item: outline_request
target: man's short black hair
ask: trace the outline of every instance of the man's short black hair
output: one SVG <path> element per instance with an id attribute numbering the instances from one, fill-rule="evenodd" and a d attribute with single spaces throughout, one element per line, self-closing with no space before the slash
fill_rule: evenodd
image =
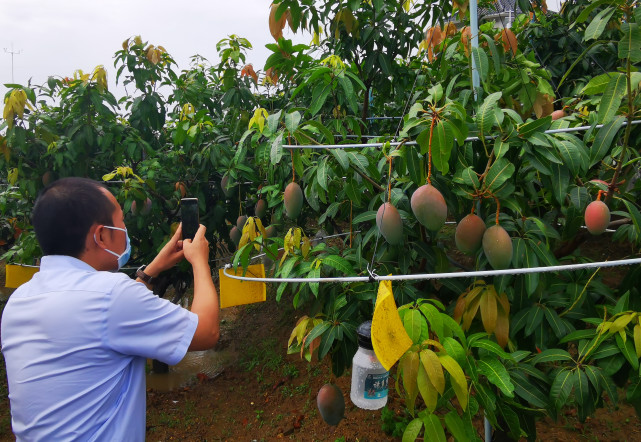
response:
<path id="1" fill-rule="evenodd" d="M 35 230 L 36 236 L 44 255 L 65 255 L 78 258 L 84 250 L 86 236 L 93 224 L 113 225 L 112 219 L 115 208 L 113 203 L 103 191 L 106 187 L 99 182 L 86 178 L 71 177 L 58 180 L 52 183 L 41 192 L 36 201 L 32 214 L 32 224 Z"/>

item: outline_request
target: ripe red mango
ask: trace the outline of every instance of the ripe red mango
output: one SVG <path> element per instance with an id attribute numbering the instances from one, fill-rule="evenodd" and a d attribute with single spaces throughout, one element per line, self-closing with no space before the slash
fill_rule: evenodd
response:
<path id="1" fill-rule="evenodd" d="M 418 188 L 413 194 L 411 198 L 411 207 L 415 216 L 420 223 L 431 231 L 438 231 L 445 223 L 447 215 L 447 205 L 441 193 L 433 185 L 427 184 Z"/>
<path id="2" fill-rule="evenodd" d="M 390 203 L 386 202 L 379 207 L 376 217 L 376 223 L 379 231 L 387 241 L 391 245 L 399 244 L 403 238 L 403 224 L 399 213 L 395 207 Z"/>
<path id="3" fill-rule="evenodd" d="M 588 230 L 591 234 L 598 235 L 605 232 L 610 222 L 610 210 L 604 202 L 599 200 L 600 201 L 594 201 L 588 205 L 585 211 L 585 223 Z"/>
<path id="4" fill-rule="evenodd" d="M 458 249 L 463 252 L 469 254 L 474 254 L 479 250 L 482 244 L 483 236 L 486 230 L 485 222 L 478 216 L 474 214 L 469 214 L 458 223 L 455 233 L 455 242 Z"/>

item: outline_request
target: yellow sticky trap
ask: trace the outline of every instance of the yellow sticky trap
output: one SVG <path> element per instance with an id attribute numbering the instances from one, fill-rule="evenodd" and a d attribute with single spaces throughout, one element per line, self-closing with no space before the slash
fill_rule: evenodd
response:
<path id="1" fill-rule="evenodd" d="M 389 370 L 411 346 L 413 342 L 407 333 L 402 323 L 393 295 L 391 281 L 381 281 L 379 287 L 372 321 L 371 336 L 374 351 L 377 357 L 385 369 Z"/>
<path id="2" fill-rule="evenodd" d="M 26 266 L 20 265 L 12 265 L 8 264 L 5 266 L 6 276 L 5 287 L 10 288 L 17 288 L 21 285 L 29 281 L 33 276 L 33 275 L 39 271 L 39 267 Z"/>
<path id="3" fill-rule="evenodd" d="M 253 303 L 262 302 L 266 301 L 266 284 L 262 282 L 244 281 L 238 280 L 228 277 L 224 274 L 224 269 L 219 269 L 220 287 L 220 307 L 222 308 Z M 245 277 L 265 278 L 264 264 L 256 264 L 248 267 Z M 243 269 L 239 267 L 234 273 L 234 269 L 227 269 L 227 273 L 239 276 L 243 276 Z"/>

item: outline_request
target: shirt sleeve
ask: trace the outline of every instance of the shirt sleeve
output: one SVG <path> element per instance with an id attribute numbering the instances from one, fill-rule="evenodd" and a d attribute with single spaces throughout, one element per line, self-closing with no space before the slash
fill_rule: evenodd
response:
<path id="1" fill-rule="evenodd" d="M 107 315 L 107 323 L 106 344 L 112 349 L 121 353 L 155 359 L 170 365 L 175 365 L 184 357 L 192 340 L 198 324 L 198 315 L 155 295 L 144 284 L 134 281 L 124 275 L 122 279 L 116 283 L 111 293 Z"/>

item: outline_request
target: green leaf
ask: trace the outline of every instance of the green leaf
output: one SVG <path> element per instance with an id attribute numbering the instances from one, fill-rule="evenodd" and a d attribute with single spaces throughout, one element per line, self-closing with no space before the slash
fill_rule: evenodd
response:
<path id="1" fill-rule="evenodd" d="M 421 338 L 423 334 L 423 328 L 427 333 L 427 325 L 419 310 L 415 309 L 410 309 L 410 311 L 406 313 L 403 319 L 403 324 L 406 331 L 409 336 L 415 344 L 421 343 Z"/>
<path id="2" fill-rule="evenodd" d="M 444 420 L 447 428 L 457 442 L 467 442 L 470 440 L 467 435 L 464 429 L 465 424 L 461 418 L 456 411 L 451 411 L 444 416 Z"/>
<path id="3" fill-rule="evenodd" d="M 270 132 L 273 133 L 277 131 L 278 127 L 278 126 L 282 112 L 282 110 L 281 110 L 273 114 L 269 115 L 268 116 L 267 121 Z"/>
<path id="4" fill-rule="evenodd" d="M 511 379 L 514 386 L 514 393 L 525 400 L 534 407 L 542 408 L 543 409 L 548 407 L 548 399 L 542 392 L 529 381 L 527 377 L 520 372 L 511 372 Z"/>
<path id="5" fill-rule="evenodd" d="M 445 176 L 449 170 L 449 161 L 453 145 L 454 138 L 452 133 L 448 126 L 445 125 L 443 121 L 439 121 L 434 127 L 432 145 L 432 160 L 435 167 Z"/>
<path id="6" fill-rule="evenodd" d="M 479 109 L 476 118 L 476 123 L 481 132 L 481 135 L 491 131 L 492 127 L 496 121 L 496 113 L 495 115 L 496 104 L 502 96 L 502 92 L 496 92 L 486 97 Z"/>
<path id="7" fill-rule="evenodd" d="M 282 158 L 283 154 L 283 132 L 281 131 L 277 137 L 273 140 L 271 148 L 270 159 L 273 165 L 277 165 Z"/>
<path id="8" fill-rule="evenodd" d="M 612 148 L 615 137 L 625 121 L 625 116 L 617 116 L 613 121 L 600 128 L 590 149 L 590 157 L 589 166 L 591 167 L 601 161 Z"/>
<path id="9" fill-rule="evenodd" d="M 598 124 L 606 124 L 613 120 L 626 93 L 626 76 L 620 73 L 613 76 L 607 85 L 598 108 Z"/>
<path id="10" fill-rule="evenodd" d="M 610 80 L 613 75 L 619 75 L 616 73 L 605 73 L 592 78 L 588 83 L 581 91 L 581 94 L 586 95 L 595 95 L 602 94 L 605 90 Z"/>
<path id="11" fill-rule="evenodd" d="M 618 59 L 625 59 L 629 58 L 632 63 L 638 63 L 641 59 L 641 29 L 638 23 L 621 23 L 621 30 L 624 34 L 618 46 Z"/>
<path id="12" fill-rule="evenodd" d="M 309 130 L 308 125 L 315 129 L 319 131 L 323 135 L 326 144 L 335 144 L 335 139 L 331 131 L 324 126 L 323 124 L 318 121 L 314 120 L 310 120 L 305 123 L 304 128 Z M 304 137 L 300 137 L 306 141 L 300 144 L 305 144 L 308 140 Z M 298 134 L 299 131 L 295 132 Z"/>
<path id="13" fill-rule="evenodd" d="M 341 86 L 345 92 L 346 100 L 351 110 L 354 114 L 358 114 L 358 103 L 356 99 L 356 95 L 355 95 L 353 86 L 349 78 L 343 76 L 338 79 Z"/>
<path id="14" fill-rule="evenodd" d="M 514 397 L 514 386 L 506 369 L 500 361 L 491 357 L 485 357 L 477 362 L 477 366 L 480 373 L 486 376 L 489 381 L 500 389 L 506 397 Z"/>
<path id="15" fill-rule="evenodd" d="M 565 165 L 568 167 L 572 175 L 576 175 L 584 172 L 587 168 L 589 160 L 587 149 L 583 143 L 583 142 L 573 135 L 564 133 L 556 134 L 554 141 L 555 146 L 557 147 Z"/>
<path id="16" fill-rule="evenodd" d="M 586 29 L 584 34 L 583 41 L 588 41 L 592 39 L 598 39 L 601 35 L 605 29 L 610 19 L 614 13 L 616 9 L 612 7 L 604 9 L 598 13 L 595 17 L 590 23 Z"/>
<path id="17" fill-rule="evenodd" d="M 343 149 L 330 149 L 331 153 L 338 162 L 344 171 L 346 171 L 349 167 L 349 159 L 347 155 Z"/>
<path id="18" fill-rule="evenodd" d="M 309 109 L 310 114 L 313 116 L 319 112 L 323 106 L 328 96 L 331 91 L 331 84 L 318 83 L 314 89 L 312 95 L 311 106 Z"/>
<path id="19" fill-rule="evenodd" d="M 515 166 L 505 158 L 500 158 L 493 163 L 484 180 L 484 187 L 489 190 L 494 191 L 498 190 L 513 174 L 515 170 Z"/>
<path id="20" fill-rule="evenodd" d="M 511 355 L 507 353 L 496 343 L 492 341 L 485 339 L 480 339 L 469 343 L 470 348 L 471 347 L 481 348 L 493 353 L 503 359 L 511 360 L 515 359 Z"/>
<path id="21" fill-rule="evenodd" d="M 550 391 L 550 397 L 553 399 L 556 409 L 559 410 L 565 405 L 574 386 L 575 379 L 572 370 L 564 368 L 558 372 L 552 384 Z"/>
<path id="22" fill-rule="evenodd" d="M 472 57 L 475 67 L 478 72 L 481 81 L 485 81 L 487 77 L 489 69 L 489 64 L 488 60 L 487 55 L 483 49 L 473 47 L 471 53 Z"/>
<path id="23" fill-rule="evenodd" d="M 328 187 L 327 178 L 328 172 L 327 157 L 325 157 L 319 162 L 318 162 L 316 179 L 321 188 L 328 192 Z"/>
<path id="24" fill-rule="evenodd" d="M 557 164 L 551 164 L 550 167 L 552 170 L 552 175 L 550 178 L 552 182 L 552 188 L 553 194 L 559 204 L 564 205 L 567 194 L 567 189 L 569 184 L 570 178 L 569 172 L 567 168 L 563 165 Z"/>
<path id="25" fill-rule="evenodd" d="M 504 156 L 508 151 L 510 146 L 509 142 L 504 141 L 503 139 L 499 137 L 495 140 L 494 149 L 494 154 L 496 159 L 498 159 Z"/>
<path id="26" fill-rule="evenodd" d="M 331 322 L 327 321 L 323 321 L 315 326 L 311 331 L 307 337 L 305 341 L 305 348 L 308 348 L 311 343 L 318 337 L 322 335 L 332 326 Z"/>
<path id="27" fill-rule="evenodd" d="M 347 152 L 347 154 L 350 160 L 350 163 L 365 172 L 367 172 L 368 163 L 367 158 L 363 155 L 358 153 L 352 152 Z"/>
<path id="28" fill-rule="evenodd" d="M 546 117 L 537 119 L 533 121 L 518 126 L 519 138 L 527 139 L 536 133 L 541 133 L 547 131 L 551 125 L 552 121 L 551 115 Z"/>
<path id="29" fill-rule="evenodd" d="M 597 8 L 605 4 L 611 4 L 613 0 L 597 0 L 595 1 L 591 1 L 585 8 L 581 8 L 581 12 L 575 21 L 577 25 L 578 24 L 582 23 L 587 20 L 593 11 Z"/>
<path id="30" fill-rule="evenodd" d="M 377 212 L 375 211 L 367 211 L 356 216 L 352 221 L 355 225 L 359 223 L 373 220 L 376 218 Z"/>
<path id="31" fill-rule="evenodd" d="M 589 390 L 589 384 L 588 379 L 585 372 L 579 367 L 574 373 L 575 397 L 577 402 L 579 406 L 579 415 L 582 415 L 588 410 L 592 407 L 591 400 L 591 396 Z"/>
<path id="32" fill-rule="evenodd" d="M 285 123 L 286 127 L 290 134 L 293 134 L 297 129 L 299 125 L 301 118 L 301 114 L 297 111 L 296 111 L 289 113 L 285 114 Z"/>
<path id="33" fill-rule="evenodd" d="M 549 349 L 545 350 L 533 357 L 531 363 L 534 365 L 541 363 L 549 362 L 568 361 L 573 361 L 572 357 L 567 351 L 560 349 Z"/>
<path id="34" fill-rule="evenodd" d="M 354 273 L 353 269 L 350 263 L 346 259 L 336 255 L 327 255 L 322 260 L 322 264 L 327 265 L 337 270 L 340 274 L 345 275 L 350 275 Z"/>
<path id="35" fill-rule="evenodd" d="M 422 429 L 423 425 L 423 421 L 419 418 L 415 418 L 408 424 L 403 433 L 402 442 L 412 442 L 416 440 Z"/>
<path id="36" fill-rule="evenodd" d="M 545 308 L 545 314 L 547 321 L 557 338 L 562 339 L 560 338 L 564 337 L 567 331 L 566 326 L 563 320 L 559 316 L 556 311 L 550 308 Z"/>
<path id="37" fill-rule="evenodd" d="M 435 414 L 430 414 L 423 417 L 423 421 L 425 428 L 425 436 L 424 440 L 427 440 L 437 442 L 445 442 L 447 441 L 444 430 L 441 423 L 439 418 Z"/>

